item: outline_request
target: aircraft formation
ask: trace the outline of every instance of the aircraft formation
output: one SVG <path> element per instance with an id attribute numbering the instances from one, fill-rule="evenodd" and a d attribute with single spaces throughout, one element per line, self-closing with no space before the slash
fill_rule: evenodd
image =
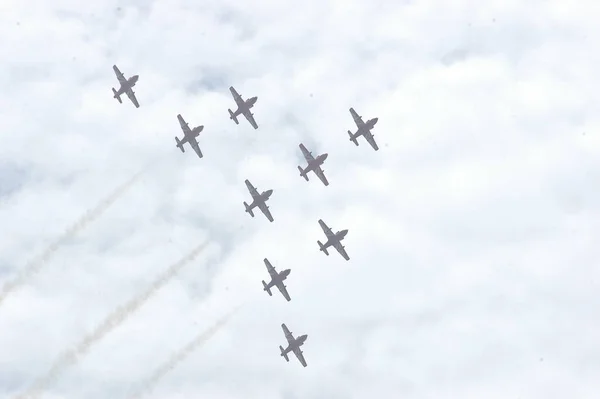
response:
<path id="1" fill-rule="evenodd" d="M 300 142 L 299 148 L 307 164 L 305 168 L 298 166 L 301 177 L 309 182 L 308 173 L 312 171 L 326 187 L 329 183 L 321 167 L 329 155 L 325 153 L 315 156 Z M 325 243 L 317 241 L 320 250 L 329 256 L 328 248 L 333 247 L 346 261 L 350 259 L 342 243 L 349 230 L 345 229 L 335 232 L 320 218 L 318 222 L 326 237 Z M 258 208 L 270 222 L 275 221 L 266 203 L 274 191 L 270 189 L 261 192 L 246 178 L 245 183 L 252 199 L 251 203 L 243 202 L 246 212 L 254 217 L 253 209 Z M 255 96 L 245 100 L 234 88 L 229 89 L 238 108 L 234 111 L 228 109 L 230 119 L 239 125 L 238 116 L 243 115 L 255 130 L 259 128 L 251 109 L 259 97 Z M 371 131 L 378 121 L 377 117 L 366 121 L 351 107 L 349 111 L 357 127 L 356 133 L 348 132 L 350 141 L 359 146 L 357 138 L 363 136 L 375 151 L 379 150 Z M 292 271 L 288 269 L 278 272 L 268 259 L 264 258 L 264 262 L 271 279 L 269 283 L 262 281 L 264 291 L 272 297 L 272 288 L 276 287 L 288 302 L 292 300 L 284 282 Z M 303 367 L 307 366 L 301 347 L 309 336 L 305 334 L 295 337 L 284 322 L 281 326 L 287 341 L 287 347 L 279 346 L 281 356 L 289 363 L 288 353 L 292 352 L 297 358 Z M 180 113 L 176 116 L 184 136 L 181 140 L 175 136 L 176 147 L 185 153 L 184 144 L 188 142 L 199 158 L 203 158 L 197 138 L 204 129 L 202 124 L 191 129 Z M 113 96 L 122 104 L 120 96 L 126 94 L 136 108 L 140 106 L 133 89 L 139 79 L 139 75 L 134 75 L 127 79 L 115 64 L 113 69 L 120 84 L 119 90 L 112 88 Z"/>

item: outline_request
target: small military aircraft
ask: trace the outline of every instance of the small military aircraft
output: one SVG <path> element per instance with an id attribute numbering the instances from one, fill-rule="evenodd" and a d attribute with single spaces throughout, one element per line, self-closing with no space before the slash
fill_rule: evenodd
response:
<path id="1" fill-rule="evenodd" d="M 180 149 L 182 153 L 185 152 L 183 145 L 187 142 L 197 154 L 199 158 L 202 158 L 203 156 L 196 138 L 202 131 L 204 127 L 203 125 L 198 126 L 193 128 L 190 128 L 188 123 L 184 120 L 180 113 L 177 117 L 181 128 L 184 134 L 184 136 L 181 140 L 177 137 L 175 137 L 176 142 L 176 146 Z"/>
<path id="2" fill-rule="evenodd" d="M 135 85 L 139 79 L 139 75 L 134 75 L 127 79 L 123 75 L 116 65 L 113 65 L 113 69 L 115 73 L 120 84 L 120 88 L 118 90 L 112 89 L 114 96 L 121 104 L 122 102 L 120 97 L 123 93 L 127 95 L 136 108 L 139 108 L 139 104 L 132 89 Z"/>
<path id="3" fill-rule="evenodd" d="M 315 158 L 307 149 L 301 142 L 299 147 L 304 157 L 308 164 L 304 169 L 300 166 L 297 167 L 300 172 L 300 176 L 304 178 L 307 181 L 309 181 L 307 174 L 308 172 L 313 171 L 326 187 L 329 184 L 324 174 L 324 170 L 322 170 L 321 166 L 327 158 L 329 154 L 325 153 L 319 155 Z"/>
<path id="4" fill-rule="evenodd" d="M 271 264 L 267 258 L 265 258 L 264 262 L 269 273 L 271 277 L 271 281 L 267 284 L 264 280 L 262 282 L 264 289 L 270 296 L 272 296 L 271 287 L 276 286 L 287 301 L 290 301 L 291 299 L 283 282 L 291 272 L 289 268 L 278 273 L 275 269 Z"/>
<path id="5" fill-rule="evenodd" d="M 239 93 L 232 87 L 229 87 L 230 91 L 235 101 L 238 108 L 234 113 L 231 109 L 228 109 L 229 114 L 231 119 L 237 124 L 239 124 L 237 117 L 241 114 L 247 119 L 254 129 L 258 129 L 257 124 L 250 110 L 253 107 L 257 100 L 256 96 L 248 99 L 244 101 Z"/>
<path id="6" fill-rule="evenodd" d="M 333 233 L 331 229 L 320 219 L 318 222 L 325 234 L 326 234 L 327 240 L 325 244 L 323 244 L 319 241 L 317 241 L 321 251 L 322 251 L 327 255 L 329 255 L 327 248 L 333 246 L 342 256 L 345 260 L 349 260 L 349 257 L 346 252 L 344 246 L 340 243 L 345 237 L 349 230 L 343 230 Z"/>
<path id="7" fill-rule="evenodd" d="M 273 191 L 272 189 L 267 190 L 261 193 L 258 192 L 248 179 L 246 179 L 245 183 L 253 199 L 252 203 L 249 205 L 244 201 L 245 211 L 248 212 L 254 218 L 254 214 L 252 211 L 253 208 L 258 207 L 271 223 L 274 220 L 272 216 L 266 203 Z"/>
<path id="8" fill-rule="evenodd" d="M 292 334 L 285 324 L 284 322 L 281 326 L 284 332 L 286 338 L 288 342 L 288 346 L 285 349 L 281 346 L 279 346 L 282 355 L 288 363 L 289 361 L 288 354 L 290 351 L 294 353 L 300 362 L 304 366 L 302 367 L 307 367 L 307 364 L 303 356 L 303 352 L 300 348 L 306 340 L 308 336 L 307 334 L 302 335 L 296 338 Z"/>
<path id="9" fill-rule="evenodd" d="M 363 135 L 367 141 L 372 147 L 376 151 L 379 149 L 374 139 L 374 135 L 370 131 L 375 125 L 378 121 L 378 118 L 371 119 L 366 122 L 363 121 L 361 115 L 360 117 L 352 107 L 349 110 L 358 128 L 357 132 L 354 135 L 349 129 L 348 132 L 351 141 L 357 146 L 359 145 L 356 139 L 360 136 Z"/>

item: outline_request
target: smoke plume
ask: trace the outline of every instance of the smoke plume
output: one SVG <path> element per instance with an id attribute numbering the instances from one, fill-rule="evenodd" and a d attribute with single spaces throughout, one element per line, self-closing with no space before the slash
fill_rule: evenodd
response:
<path id="1" fill-rule="evenodd" d="M 47 373 L 42 377 L 35 381 L 31 388 L 25 393 L 17 397 L 19 399 L 27 398 L 32 399 L 36 397 L 52 383 L 66 367 L 75 363 L 96 343 L 121 324 L 136 311 L 161 288 L 169 282 L 185 265 L 191 261 L 204 250 L 208 243 L 203 243 L 178 262 L 169 267 L 165 272 L 156 279 L 148 289 L 135 297 L 127 303 L 119 307 L 111 314 L 100 325 L 73 348 L 66 351 L 57 359 Z"/>
<path id="2" fill-rule="evenodd" d="M 144 394 L 149 393 L 162 378 L 176 367 L 180 363 L 184 360 L 195 350 L 205 343 L 230 321 L 231 317 L 244 305 L 239 305 L 219 320 L 216 324 L 206 331 L 203 332 L 187 344 L 187 345 L 167 359 L 168 360 L 155 370 L 155 371 L 147 381 L 136 394 L 132 395 L 131 399 L 140 399 Z"/>
<path id="3" fill-rule="evenodd" d="M 126 192 L 130 188 L 136 183 L 145 171 L 140 171 L 124 184 L 116 189 L 111 195 L 102 201 L 99 205 L 92 209 L 87 211 L 76 223 L 69 228 L 59 237 L 38 257 L 33 259 L 18 272 L 16 278 L 12 281 L 7 282 L 2 288 L 0 295 L 0 305 L 12 291 L 24 284 L 32 277 L 41 270 L 43 266 L 59 248 L 63 243 L 71 238 L 100 216 Z"/>

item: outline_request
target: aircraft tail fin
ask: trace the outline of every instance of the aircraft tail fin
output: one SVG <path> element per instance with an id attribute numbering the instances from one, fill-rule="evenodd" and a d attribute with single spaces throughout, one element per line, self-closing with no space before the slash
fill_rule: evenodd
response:
<path id="1" fill-rule="evenodd" d="M 254 216 L 254 215 L 252 210 L 249 205 L 245 202 L 244 201 L 245 211 L 248 212 L 253 218 Z"/>
<path id="2" fill-rule="evenodd" d="M 318 244 L 320 248 L 320 251 L 322 251 L 328 256 L 329 254 L 325 246 L 319 241 L 317 241 Z"/>
<path id="3" fill-rule="evenodd" d="M 304 178 L 307 181 L 309 181 L 309 179 L 307 175 L 301 166 L 298 166 L 298 170 L 300 171 L 300 176 Z"/>
<path id="4" fill-rule="evenodd" d="M 349 138 L 350 136 L 350 141 L 351 141 L 357 146 L 359 145 L 357 141 L 355 136 L 353 135 L 351 131 L 348 130 Z"/>
<path id="5" fill-rule="evenodd" d="M 269 295 L 270 296 L 272 296 L 272 293 L 270 289 L 267 284 L 266 284 L 264 280 L 262 282 L 264 289 Z"/>
<path id="6" fill-rule="evenodd" d="M 285 352 L 284 348 L 281 346 L 279 346 L 281 352 L 281 356 L 283 356 L 287 362 L 289 362 L 289 358 L 287 354 Z"/>
<path id="7" fill-rule="evenodd" d="M 115 98 L 120 102 L 118 103 L 122 103 L 122 101 L 119 94 L 118 93 L 113 87 L 112 90 L 114 97 Z"/>
<path id="8" fill-rule="evenodd" d="M 228 110 L 228 111 L 230 115 L 230 119 L 231 119 L 237 124 L 239 124 L 239 122 L 237 118 L 233 112 L 229 109 Z"/>
<path id="9" fill-rule="evenodd" d="M 183 143 L 177 138 L 179 137 L 175 137 L 175 138 L 177 145 L 176 145 L 181 151 L 183 154 L 185 151 L 183 145 Z"/>

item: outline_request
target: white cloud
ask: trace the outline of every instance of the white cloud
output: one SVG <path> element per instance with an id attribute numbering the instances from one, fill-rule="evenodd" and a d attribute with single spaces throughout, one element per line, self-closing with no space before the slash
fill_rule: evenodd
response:
<path id="1" fill-rule="evenodd" d="M 81 7 L 79 2 L 64 0 L 56 2 L 3 2 L 0 6 L 0 56 L 5 62 L 0 77 L 0 221 L 4 233 L 0 255 L 0 284 L 5 285 L 87 210 L 140 170 L 147 168 L 141 179 L 97 220 L 64 244 L 28 282 L 10 294 L 0 305 L 0 398 L 16 397 L 46 373 L 62 352 L 76 345 L 118 307 L 146 290 L 159 275 L 206 238 L 220 251 L 188 265 L 144 305 L 50 384 L 42 397 L 127 397 L 171 356 L 240 302 L 248 302 L 227 326 L 165 376 L 146 397 L 171 399 L 195 396 L 297 399 L 390 397 L 441 398 L 594 398 L 600 390 L 600 334 L 596 237 L 600 234 L 598 198 L 599 156 L 597 14 L 591 0 L 567 7 L 560 1 L 439 2 L 347 1 L 103 1 Z M 315 153 L 329 152 L 324 168 L 331 185 L 325 188 L 312 173 L 307 183 L 298 174 L 301 141 Z M 320 253 L 316 241 L 323 238 L 317 219 L 322 218 L 336 230 L 350 229 L 344 244 L 352 260 Z M 284 321 L 294 333 L 310 335 L 303 349 L 309 366 L 304 369 L 293 358 L 287 365 L 276 348 L 286 341 L 279 326 Z M 180 112 L 190 124 L 206 126 L 198 139 L 205 158 L 177 151 L 173 137 L 182 135 L 175 116 Z M 141 75 L 135 89 L 141 108 L 115 102 L 109 88 L 118 85 L 110 67 L 116 63 L 126 75 Z M 356 148 L 345 133 L 355 128 L 347 108 L 353 107 L 365 118 L 380 117 L 373 131 L 381 149 L 375 153 L 361 137 Z M 226 114 L 235 105 L 227 89 L 232 84 L 244 97 L 259 96 L 253 111 L 260 127 L 255 132 L 243 118 L 237 127 Z M 268 277 L 261 259 L 268 257 L 278 270 L 293 269 L 286 283 L 293 301 L 263 293 L 260 281 Z M 276 222 L 245 214 L 242 202 L 249 200 L 246 177 L 261 190 L 274 189 L 269 204 Z"/>

